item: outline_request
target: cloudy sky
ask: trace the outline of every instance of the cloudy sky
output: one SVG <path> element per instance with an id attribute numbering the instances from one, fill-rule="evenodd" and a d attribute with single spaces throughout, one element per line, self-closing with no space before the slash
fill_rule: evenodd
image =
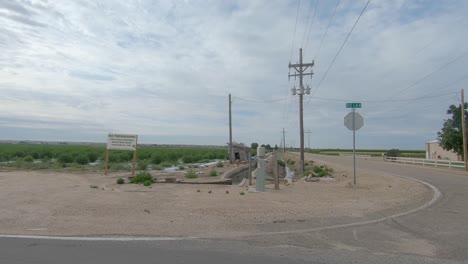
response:
<path id="1" fill-rule="evenodd" d="M 315 57 L 314 76 L 303 81 L 316 93 L 304 96 L 304 129 L 312 133 L 306 135 L 305 145 L 314 148 L 352 148 L 352 133 L 343 126 L 343 118 L 349 110 L 344 107 L 346 102 L 362 102 L 363 108 L 359 110 L 365 121 L 364 127 L 357 132 L 357 148 L 381 148 L 424 149 L 424 143 L 437 137 L 449 105 L 459 103 L 461 88 L 468 88 L 468 1 L 372 0 L 369 4 L 336 60 L 331 63 L 368 0 L 340 0 L 315 0 L 191 1 L 100 1 L 6 0 L 0 3 L 0 139 L 62 140 L 105 142 L 107 133 L 138 133 L 140 142 L 163 144 L 200 144 L 223 145 L 228 141 L 228 93 L 233 95 L 233 137 L 236 142 L 251 143 L 280 144 L 282 128 L 286 130 L 286 145 L 299 146 L 299 109 L 298 96 L 292 96 L 290 89 L 298 84 L 298 80 L 288 80 L 288 62 L 298 63 L 299 48 L 303 47 L 304 61 L 311 62 Z"/>

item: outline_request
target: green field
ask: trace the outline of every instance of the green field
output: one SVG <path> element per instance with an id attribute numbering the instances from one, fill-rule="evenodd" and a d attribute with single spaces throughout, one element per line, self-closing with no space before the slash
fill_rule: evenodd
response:
<path id="1" fill-rule="evenodd" d="M 103 170 L 106 150 L 104 145 L 59 145 L 37 144 L 0 144 L 0 167 L 35 169 L 58 169 L 62 168 L 87 169 L 92 169 Z M 144 169 L 147 165 L 152 164 L 156 167 L 167 167 L 182 163 L 186 164 L 204 162 L 220 159 L 227 159 L 227 147 L 139 147 L 137 151 L 137 162 L 140 168 Z M 129 170 L 133 155 L 133 151 L 125 151 L 111 150 L 109 159 L 111 170 Z"/>
<path id="2" fill-rule="evenodd" d="M 326 155 L 338 155 L 341 153 L 351 153 L 354 151 L 351 149 L 313 149 L 309 150 L 306 150 L 306 152 L 310 153 Z M 425 158 L 426 154 L 425 150 L 400 150 L 400 156 L 402 157 L 421 158 Z M 378 157 L 382 156 L 382 153 L 385 153 L 389 150 L 379 149 L 356 149 L 356 154 L 365 155 L 369 155 L 371 156 Z"/>

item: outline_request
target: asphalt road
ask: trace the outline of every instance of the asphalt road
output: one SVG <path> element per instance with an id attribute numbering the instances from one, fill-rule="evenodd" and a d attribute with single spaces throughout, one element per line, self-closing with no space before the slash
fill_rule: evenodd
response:
<path id="1" fill-rule="evenodd" d="M 468 263 L 468 174 L 461 171 L 415 167 L 375 161 L 358 160 L 358 185 L 360 171 L 377 171 L 419 179 L 436 186 L 442 192 L 442 197 L 430 207 L 411 214 L 382 221 L 376 223 L 303 232 L 253 236 L 245 238 L 198 239 L 185 239 L 173 241 L 85 241 L 51 240 L 23 238 L 0 238 L 0 263 L 168 263 L 345 263 Z M 315 156 L 315 158 L 352 167 L 352 158 Z M 371 220 L 376 215 L 360 221 Z"/>

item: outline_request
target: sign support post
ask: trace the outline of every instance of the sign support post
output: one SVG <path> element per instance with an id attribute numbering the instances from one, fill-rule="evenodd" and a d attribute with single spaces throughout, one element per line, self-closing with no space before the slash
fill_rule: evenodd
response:
<path id="1" fill-rule="evenodd" d="M 355 125 L 355 108 L 352 109 L 353 117 L 353 150 L 353 169 L 354 181 L 354 185 L 356 185 L 356 161 L 355 144 Z"/>
<path id="2" fill-rule="evenodd" d="M 354 185 L 356 185 L 356 158 L 355 139 L 355 131 L 360 129 L 363 126 L 364 122 L 363 118 L 360 114 L 356 112 L 356 108 L 360 108 L 362 107 L 361 103 L 346 103 L 346 108 L 351 108 L 352 112 L 348 113 L 344 119 L 344 123 L 347 128 L 353 131 L 353 173 Z"/>
<path id="3" fill-rule="evenodd" d="M 110 151 L 111 149 L 120 150 L 133 150 L 132 169 L 132 177 L 136 176 L 135 175 L 136 164 L 137 152 L 137 147 L 138 135 L 134 134 L 116 134 L 108 133 L 107 143 L 106 154 L 105 175 L 109 174 L 108 173 L 109 161 Z"/>

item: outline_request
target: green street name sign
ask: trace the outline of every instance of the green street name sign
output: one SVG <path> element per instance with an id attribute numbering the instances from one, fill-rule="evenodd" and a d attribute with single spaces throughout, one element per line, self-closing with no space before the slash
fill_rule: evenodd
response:
<path id="1" fill-rule="evenodd" d="M 361 108 L 362 104 L 361 106 L 361 103 L 346 103 L 346 108 Z"/>

